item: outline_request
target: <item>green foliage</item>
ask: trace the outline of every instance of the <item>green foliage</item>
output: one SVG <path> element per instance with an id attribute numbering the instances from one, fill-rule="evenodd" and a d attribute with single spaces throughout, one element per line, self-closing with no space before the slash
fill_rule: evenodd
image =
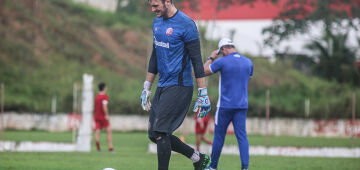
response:
<path id="1" fill-rule="evenodd" d="M 352 0 L 345 1 L 331 0 L 316 0 L 315 2 L 311 1 L 304 1 L 286 0 L 282 10 L 279 15 L 274 20 L 271 26 L 263 30 L 263 31 L 267 37 L 266 44 L 273 47 L 280 42 L 284 40 L 297 34 L 304 34 L 309 33 L 311 26 L 315 23 L 320 23 L 326 27 L 326 29 L 342 30 L 359 29 L 359 25 L 355 24 L 353 19 L 360 17 L 356 11 L 360 11 L 360 4 L 356 3 Z M 272 0 L 276 3 L 280 2 L 277 0 Z M 346 9 L 350 8 L 353 10 L 347 11 Z"/>
<path id="2" fill-rule="evenodd" d="M 313 73 L 329 80 L 335 79 L 337 81 L 341 83 L 347 82 L 356 85 L 360 83 L 359 77 L 356 73 L 356 69 L 355 71 L 354 67 L 356 55 L 356 49 L 351 49 L 348 47 L 346 45 L 348 33 L 342 33 L 334 34 L 332 30 L 327 29 L 324 34 L 323 38 L 319 40 L 315 40 L 308 44 L 307 48 L 317 53 L 314 57 L 319 59 L 318 63 L 313 65 Z"/>
<path id="3" fill-rule="evenodd" d="M 134 26 L 144 28 L 151 28 L 151 27 L 154 17 L 150 9 L 149 4 L 147 0 L 131 0 L 127 1 L 127 4 L 123 6 L 121 5 L 123 1 L 124 0 L 119 0 L 118 3 L 116 13 L 119 18 L 122 22 L 123 23 L 128 26 Z"/>
<path id="4" fill-rule="evenodd" d="M 120 18 L 116 16 L 109 12 L 104 12 L 89 6 L 85 5 L 81 3 L 76 3 L 71 0 L 51 0 L 51 5 L 49 10 L 48 8 L 48 12 L 53 12 L 53 10 L 56 10 L 61 15 L 72 16 L 68 19 L 83 21 L 83 26 L 87 26 L 86 21 L 91 21 L 91 24 L 99 25 L 104 26 L 102 25 L 111 26 L 120 21 Z"/>
<path id="5" fill-rule="evenodd" d="M 282 11 L 280 12 L 279 16 L 275 18 L 271 26 L 264 29 L 263 32 L 266 38 L 265 44 L 276 49 L 278 44 L 283 41 L 296 35 L 309 33 L 314 24 L 316 24 L 322 27 L 323 36 L 321 40 L 314 39 L 311 43 L 307 44 L 307 48 L 314 53 L 315 56 L 307 57 L 320 62 L 313 65 L 313 74 L 330 80 L 334 79 L 341 83 L 347 82 L 355 85 L 359 85 L 359 78 L 353 66 L 355 61 L 355 56 L 360 44 L 358 44 L 352 49 L 347 43 L 348 33 L 352 30 L 358 31 L 360 27 L 357 20 L 359 19 L 360 4 L 352 0 L 343 1 L 331 0 L 301 1 L 287 0 Z"/>
<path id="6" fill-rule="evenodd" d="M 355 92 L 356 96 L 360 96 L 360 90 L 356 89 L 350 85 L 342 84 L 332 81 L 327 81 L 319 78 L 308 76 L 292 68 L 291 64 L 289 63 L 279 61 L 274 64 L 270 64 L 264 61 L 254 58 L 252 58 L 254 65 L 254 76 L 249 85 L 249 116 L 265 116 L 266 90 L 270 89 L 270 99 L 271 117 L 305 117 L 305 100 L 310 99 L 310 117 L 313 118 L 323 119 L 334 118 L 351 118 L 352 93 Z M 360 107 L 357 106 L 356 111 L 360 112 Z"/>
<path id="7" fill-rule="evenodd" d="M 0 82 L 5 83 L 5 110 L 9 111 L 46 113 L 51 111 L 51 98 L 57 96 L 57 112 L 73 112 L 73 87 L 74 83 L 81 85 L 83 73 L 88 73 L 94 75 L 94 94 L 98 93 L 96 87 L 99 82 L 106 82 L 110 99 L 109 108 L 111 114 L 146 114 L 139 105 L 139 97 L 146 70 L 145 65 L 136 65 L 125 60 L 122 55 L 115 55 L 113 50 L 100 40 L 97 30 L 107 31 L 122 48 L 126 49 L 125 54 L 134 57 L 141 56 L 140 60 L 146 60 L 148 43 L 151 43 L 151 23 L 154 17 L 146 12 L 133 13 L 131 8 L 115 13 L 102 12 L 84 5 L 76 4 L 69 0 L 39 0 L 38 12 L 28 8 L 22 2 L 7 1 L 6 8 L 13 13 L 4 13 L 3 20 L 0 24 L 0 35 L 4 35 L 0 42 Z M 310 117 L 317 118 L 349 118 L 351 114 L 351 96 L 354 91 L 360 97 L 360 91 L 349 85 L 321 79 L 306 75 L 294 69 L 289 61 L 278 61 L 274 64 L 256 57 L 249 56 L 254 64 L 254 76 L 249 85 L 249 116 L 258 116 L 263 117 L 265 114 L 266 90 L 270 88 L 271 98 L 271 116 L 278 117 L 304 117 L 304 102 L 307 98 L 311 101 L 310 110 Z M 207 78 L 208 82 L 209 94 L 212 100 L 212 114 L 214 114 L 218 97 L 218 76 L 214 75 Z M 204 38 L 205 28 L 199 28 L 203 59 L 205 60 L 212 50 L 217 48 L 217 41 L 211 41 Z M 132 30 L 139 40 L 137 43 L 128 43 L 123 35 Z M 143 1 L 130 1 L 135 9 L 137 3 L 143 4 Z M 135 10 L 145 10 L 146 7 L 142 6 Z M 195 92 L 192 104 L 196 98 Z M 356 112 L 360 111 L 357 105 Z"/>
<path id="8" fill-rule="evenodd" d="M 123 29 L 127 28 L 112 28 L 116 25 L 121 22 L 116 15 L 106 12 L 102 12 L 93 8 L 80 4 L 76 4 L 69 0 L 38 0 L 37 12 L 25 5 L 29 2 L 23 1 L 16 2 L 8 1 L 6 7 L 10 12 L 4 13 L 3 21 L 0 27 L 0 35 L 6 35 L 0 41 L 0 82 L 5 83 L 5 110 L 24 112 L 49 112 L 51 109 L 51 100 L 54 95 L 57 99 L 57 108 L 58 112 L 71 112 L 73 103 L 73 83 L 82 81 L 82 74 L 87 73 L 95 75 L 95 85 L 100 81 L 106 81 L 109 86 L 109 90 L 116 89 L 110 94 L 112 101 L 110 104 L 112 112 L 119 113 L 136 113 L 141 109 L 129 110 L 128 102 L 136 103 L 138 95 L 136 91 L 141 86 L 136 79 L 126 77 L 142 74 L 143 71 L 128 65 L 127 63 L 120 59 L 116 58 L 111 50 L 99 41 L 94 29 L 97 27 L 110 27 L 114 30 Z M 99 59 L 94 61 L 94 56 L 98 56 Z M 127 73 L 122 73 L 124 69 Z"/>

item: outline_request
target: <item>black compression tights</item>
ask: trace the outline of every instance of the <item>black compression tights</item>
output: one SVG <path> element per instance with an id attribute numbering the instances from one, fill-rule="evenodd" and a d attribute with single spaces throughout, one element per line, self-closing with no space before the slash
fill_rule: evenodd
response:
<path id="1" fill-rule="evenodd" d="M 158 138 L 156 138 L 157 149 L 158 165 L 158 170 L 168 170 L 169 162 L 171 154 L 171 150 L 180 153 L 185 156 L 189 158 L 193 155 L 194 151 L 194 149 L 182 142 L 180 139 L 173 135 L 167 135 L 163 133 L 161 133 Z"/>

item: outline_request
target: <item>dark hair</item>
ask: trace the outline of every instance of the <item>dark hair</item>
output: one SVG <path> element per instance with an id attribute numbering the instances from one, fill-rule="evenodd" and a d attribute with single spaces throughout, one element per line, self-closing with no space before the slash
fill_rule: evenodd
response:
<path id="1" fill-rule="evenodd" d="M 161 0 L 163 4 L 164 4 L 166 0 Z M 153 0 L 148 0 L 148 2 L 151 2 Z M 170 0 L 171 3 L 174 1 Z"/>
<path id="2" fill-rule="evenodd" d="M 98 89 L 101 91 L 103 91 L 106 86 L 107 85 L 103 82 L 102 82 L 98 84 Z"/>

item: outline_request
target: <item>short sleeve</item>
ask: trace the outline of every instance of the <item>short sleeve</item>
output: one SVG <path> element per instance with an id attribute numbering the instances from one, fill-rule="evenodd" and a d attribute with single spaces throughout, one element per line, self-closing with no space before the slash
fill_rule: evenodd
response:
<path id="1" fill-rule="evenodd" d="M 199 39 L 199 34 L 195 23 L 193 22 L 195 21 L 192 21 L 183 28 L 185 28 L 184 31 L 184 42 L 189 42 L 194 40 Z"/>
<path id="2" fill-rule="evenodd" d="M 102 104 L 105 105 L 103 104 L 108 104 L 108 97 L 109 96 L 105 95 L 102 100 Z"/>
<path id="3" fill-rule="evenodd" d="M 211 64 L 210 63 L 209 67 L 212 73 L 215 73 L 221 70 L 223 66 L 222 58 L 220 58 L 216 60 Z"/>
<path id="4" fill-rule="evenodd" d="M 253 75 L 253 64 L 251 62 L 250 73 L 250 77 L 254 76 Z"/>

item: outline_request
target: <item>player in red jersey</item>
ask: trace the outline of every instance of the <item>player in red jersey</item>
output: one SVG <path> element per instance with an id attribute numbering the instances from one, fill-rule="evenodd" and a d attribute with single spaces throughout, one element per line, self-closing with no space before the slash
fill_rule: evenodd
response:
<path id="1" fill-rule="evenodd" d="M 208 126 L 209 118 L 209 114 L 204 117 L 205 118 L 199 118 L 195 113 L 194 117 L 195 121 L 195 125 L 196 141 L 196 148 L 198 152 L 200 149 L 200 145 L 202 140 L 203 141 L 210 145 L 212 145 L 212 141 L 204 136 L 206 132 Z"/>
<path id="2" fill-rule="evenodd" d="M 95 123 L 95 136 L 96 146 L 98 151 L 101 152 L 100 143 L 100 133 L 102 128 L 105 128 L 107 133 L 107 138 L 109 150 L 111 152 L 113 152 L 112 137 L 112 131 L 110 127 L 109 119 L 108 106 L 108 102 L 109 100 L 107 95 L 106 94 L 106 87 L 105 83 L 99 83 L 98 87 L 100 92 L 97 95 L 95 99 L 94 117 Z"/>

